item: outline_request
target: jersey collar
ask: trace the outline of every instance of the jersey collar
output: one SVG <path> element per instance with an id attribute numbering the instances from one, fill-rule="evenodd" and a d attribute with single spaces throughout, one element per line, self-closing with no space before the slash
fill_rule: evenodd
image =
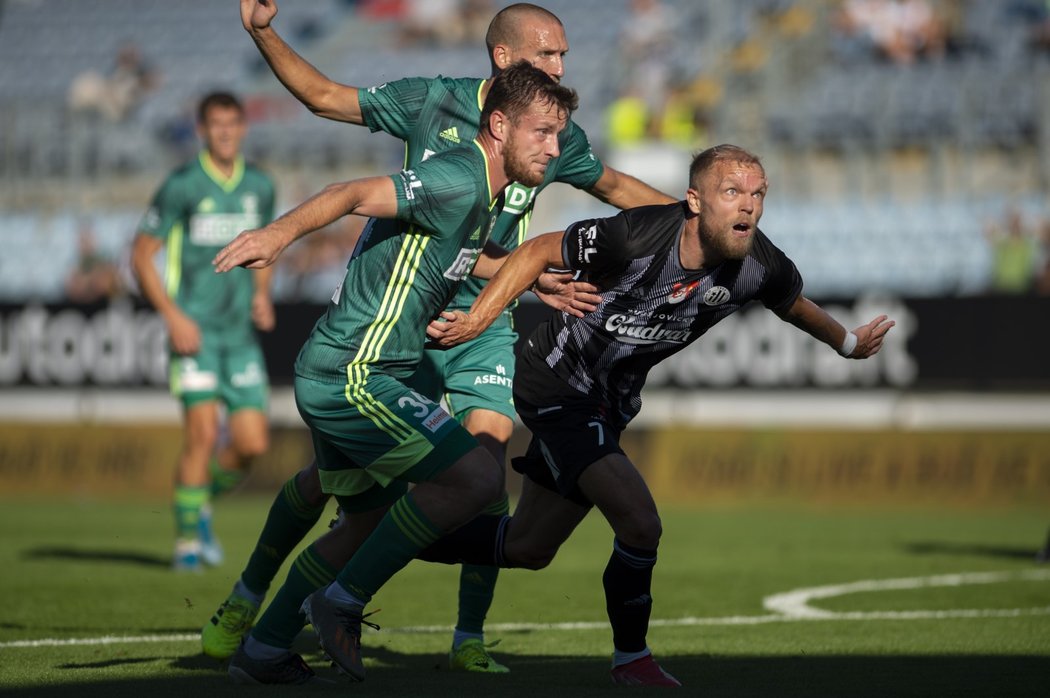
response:
<path id="1" fill-rule="evenodd" d="M 229 179 L 217 168 L 207 150 L 202 150 L 199 154 L 199 162 L 206 175 L 227 193 L 231 192 L 236 189 L 243 179 L 245 167 L 244 160 L 242 155 L 238 155 L 234 162 L 234 169 Z"/>

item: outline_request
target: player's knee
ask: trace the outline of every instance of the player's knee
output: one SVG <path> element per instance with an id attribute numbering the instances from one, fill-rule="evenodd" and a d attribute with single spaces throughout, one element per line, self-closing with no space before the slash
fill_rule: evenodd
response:
<path id="1" fill-rule="evenodd" d="M 620 521 L 616 528 L 616 535 L 622 542 L 632 547 L 649 550 L 654 550 L 658 547 L 662 532 L 662 524 L 658 512 L 646 510 L 633 513 Z"/>
<path id="2" fill-rule="evenodd" d="M 536 571 L 546 568 L 553 560 L 558 549 L 544 546 L 516 546 L 511 548 L 505 548 L 504 554 L 509 566 Z"/>
<path id="3" fill-rule="evenodd" d="M 264 433 L 259 435 L 252 435 L 251 437 L 240 440 L 235 446 L 235 450 L 239 458 L 243 461 L 250 461 L 265 454 L 269 447 L 269 439 L 267 434 Z"/>

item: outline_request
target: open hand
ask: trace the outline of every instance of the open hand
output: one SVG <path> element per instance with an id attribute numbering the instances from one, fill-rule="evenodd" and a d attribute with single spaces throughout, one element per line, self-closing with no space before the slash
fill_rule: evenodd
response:
<path id="1" fill-rule="evenodd" d="M 598 287 L 588 282 L 574 281 L 574 275 L 570 272 L 547 272 L 541 274 L 533 288 L 533 292 L 548 306 L 576 317 L 583 317 L 586 313 L 593 312 L 602 301 Z"/>
<path id="2" fill-rule="evenodd" d="M 881 348 L 885 336 L 891 328 L 895 325 L 895 321 L 888 320 L 886 315 L 880 315 L 868 323 L 852 330 L 857 337 L 857 345 L 848 357 L 852 359 L 865 359 L 877 353 Z"/>

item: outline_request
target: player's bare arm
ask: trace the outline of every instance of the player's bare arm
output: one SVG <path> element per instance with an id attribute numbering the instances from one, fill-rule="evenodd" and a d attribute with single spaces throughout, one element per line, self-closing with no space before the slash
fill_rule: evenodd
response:
<path id="1" fill-rule="evenodd" d="M 655 189 L 639 179 L 605 165 L 603 173 L 588 193 L 604 202 L 622 209 L 626 209 L 646 205 L 668 204 L 676 201 L 677 199 Z"/>
<path id="2" fill-rule="evenodd" d="M 175 352 L 182 355 L 194 354 L 200 349 L 201 335 L 198 325 L 181 310 L 168 294 L 153 262 L 154 256 L 164 247 L 164 240 L 140 232 L 133 241 L 131 257 L 131 266 L 142 294 L 164 320 L 168 332 L 170 345 Z"/>
<path id="3" fill-rule="evenodd" d="M 877 353 L 881 348 L 885 335 L 896 323 L 882 314 L 868 323 L 853 330 L 851 334 L 856 337 L 856 341 L 848 340 L 849 332 L 825 310 L 805 297 L 800 295 L 781 318 L 805 331 L 815 338 L 829 345 L 847 358 L 856 359 L 865 359 Z"/>
<path id="4" fill-rule="evenodd" d="M 254 325 L 260 330 L 268 332 L 274 329 L 276 322 L 276 317 L 271 294 L 271 285 L 273 273 L 273 266 L 253 271 L 254 289 L 251 307 L 251 314 Z"/>
<path id="5" fill-rule="evenodd" d="M 436 345 L 447 348 L 461 344 L 478 336 L 495 320 L 507 305 L 532 286 L 548 267 L 565 267 L 562 251 L 563 232 L 542 235 L 526 241 L 509 255 L 473 303 L 469 313 L 458 311 L 444 311 L 439 319 L 429 324 L 427 334 Z"/>
<path id="6" fill-rule="evenodd" d="M 225 272 L 240 265 L 252 269 L 262 269 L 274 263 L 286 247 L 301 237 L 328 225 L 344 215 L 350 214 L 378 218 L 394 218 L 397 213 L 397 200 L 393 180 L 389 177 L 370 177 L 331 185 L 263 228 L 242 232 L 216 255 L 212 262 L 216 272 Z"/>
<path id="7" fill-rule="evenodd" d="M 271 25 L 278 11 L 275 0 L 241 0 L 240 10 L 243 26 L 249 33 L 274 74 L 289 91 L 312 112 L 324 118 L 362 125 L 363 121 L 357 88 L 332 81 L 294 51 L 277 33 Z"/>

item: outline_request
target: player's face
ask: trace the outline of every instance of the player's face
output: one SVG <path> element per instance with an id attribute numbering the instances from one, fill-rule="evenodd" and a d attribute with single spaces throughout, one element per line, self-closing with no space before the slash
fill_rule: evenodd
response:
<path id="1" fill-rule="evenodd" d="M 564 57 L 568 50 L 568 44 L 563 28 L 559 23 L 549 19 L 528 18 L 522 21 L 521 42 L 509 50 L 507 66 L 523 59 L 542 70 L 558 83 L 564 74 Z"/>
<path id="2" fill-rule="evenodd" d="M 691 204 L 695 203 L 699 208 L 699 229 L 700 241 L 704 247 L 725 259 L 741 259 L 747 255 L 753 243 L 754 234 L 763 211 L 764 200 L 768 184 L 763 169 L 756 165 L 731 162 L 719 162 L 702 177 L 698 189 L 691 188 L 687 194 Z"/>
<path id="3" fill-rule="evenodd" d="M 208 151 L 215 160 L 223 162 L 230 162 L 234 160 L 240 151 L 240 146 L 246 132 L 246 125 L 244 117 L 241 111 L 235 108 L 219 106 L 212 106 L 207 110 L 203 122 L 199 124 L 198 129 Z"/>
<path id="4" fill-rule="evenodd" d="M 539 186 L 543 181 L 549 162 L 560 154 L 558 135 L 567 123 L 567 117 L 554 106 L 535 100 L 526 112 L 514 122 L 508 121 L 508 132 L 505 139 L 504 150 L 504 170 L 509 179 L 530 187 Z"/>

